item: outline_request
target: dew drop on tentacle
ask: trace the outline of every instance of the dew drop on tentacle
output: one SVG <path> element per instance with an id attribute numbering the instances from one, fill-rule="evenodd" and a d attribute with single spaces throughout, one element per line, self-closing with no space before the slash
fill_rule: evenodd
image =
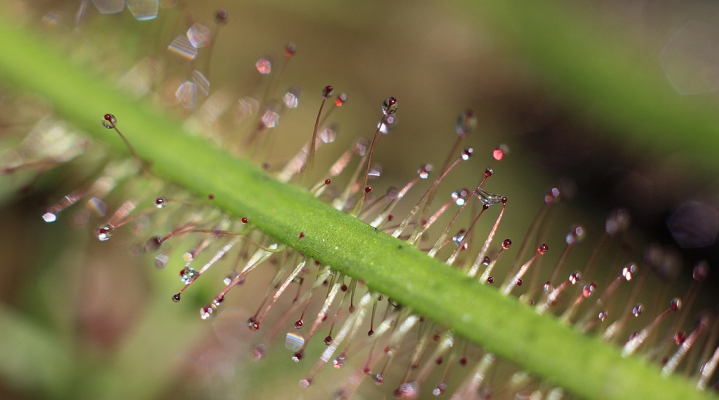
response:
<path id="1" fill-rule="evenodd" d="M 461 159 L 464 161 L 466 161 L 470 159 L 474 152 L 474 151 L 473 147 L 468 147 L 464 149 L 461 154 Z"/>
<path id="2" fill-rule="evenodd" d="M 165 254 L 158 254 L 155 258 L 155 267 L 159 269 L 160 269 L 164 268 L 169 260 L 169 257 Z"/>
<path id="3" fill-rule="evenodd" d="M 274 61 L 274 57 L 270 55 L 266 55 L 258 60 L 255 64 L 255 67 L 261 75 L 267 75 L 271 73 L 273 61 Z"/>
<path id="4" fill-rule="evenodd" d="M 190 267 L 186 267 L 180 271 L 179 274 L 181 280 L 184 284 L 188 284 L 194 280 L 198 275 L 198 272 L 194 269 Z"/>
<path id="5" fill-rule="evenodd" d="M 167 204 L 168 203 L 168 199 L 164 197 L 157 197 L 154 202 L 156 207 L 159 209 L 160 209 L 164 208 Z"/>
<path id="6" fill-rule="evenodd" d="M 330 124 L 325 127 L 320 131 L 319 136 L 320 140 L 325 144 L 332 143 L 336 140 L 338 130 L 336 125 Z"/>
<path id="7" fill-rule="evenodd" d="M 117 121 L 116 117 L 112 114 L 109 113 L 104 115 L 102 122 L 103 126 L 107 129 L 113 129 L 116 127 Z"/>
<path id="8" fill-rule="evenodd" d="M 420 179 L 427 179 L 429 176 L 432 170 L 432 165 L 430 164 L 422 164 L 417 171 L 417 173 Z"/>
<path id="9" fill-rule="evenodd" d="M 189 110 L 194 109 L 197 103 L 197 86 L 195 82 L 189 81 L 185 81 L 180 84 L 177 89 L 175 93 L 175 97 L 180 105 L 184 108 Z"/>
<path id="10" fill-rule="evenodd" d="M 345 93 L 341 93 L 336 97 L 335 101 L 335 105 L 336 107 L 340 107 L 344 105 L 346 103 L 347 99 L 347 95 Z"/>
<path id="11" fill-rule="evenodd" d="M 200 315 L 201 319 L 206 320 L 210 318 L 211 317 L 214 310 L 213 309 L 211 306 L 205 306 L 200 309 Z"/>
<path id="12" fill-rule="evenodd" d="M 97 238 L 101 241 L 108 241 L 114 232 L 114 228 L 111 224 L 106 224 L 97 229 L 96 234 Z"/>
<path id="13" fill-rule="evenodd" d="M 299 103 L 299 98 L 302 94 L 302 90 L 299 86 L 295 85 L 286 92 L 283 97 L 283 102 L 285 106 L 289 109 L 294 109 L 298 107 Z"/>
<path id="14" fill-rule="evenodd" d="M 397 101 L 394 97 L 390 97 L 386 99 L 385 99 L 382 104 L 382 110 L 383 114 L 387 116 L 393 114 L 397 111 L 398 105 Z"/>
<path id="15" fill-rule="evenodd" d="M 188 40 L 192 46 L 196 49 L 206 47 L 210 44 L 211 40 L 212 33 L 210 29 L 199 23 L 194 23 L 188 30 L 186 34 Z"/>
<path id="16" fill-rule="evenodd" d="M 260 344 L 253 348 L 251 354 L 253 359 L 256 360 L 263 358 L 267 351 L 266 345 Z"/>
<path id="17" fill-rule="evenodd" d="M 48 223 L 54 222 L 57 220 L 57 216 L 55 213 L 48 211 L 42 215 L 43 220 Z"/>
<path id="18" fill-rule="evenodd" d="M 383 119 L 379 121 L 377 125 L 377 129 L 383 134 L 388 134 L 397 127 L 397 117 L 394 115 L 386 115 Z"/>
<path id="19" fill-rule="evenodd" d="M 296 46 L 295 44 L 290 42 L 284 47 L 283 53 L 285 57 L 289 58 L 293 56 L 296 52 Z"/>
<path id="20" fill-rule="evenodd" d="M 566 236 L 565 240 L 568 246 L 574 246 L 580 243 L 584 239 L 586 232 L 582 225 L 573 225 L 570 229 Z"/>
<path id="21" fill-rule="evenodd" d="M 220 8 L 215 14 L 215 22 L 219 25 L 225 25 L 227 22 L 229 17 L 228 14 L 227 10 L 223 8 Z"/>
<path id="22" fill-rule="evenodd" d="M 490 206 L 496 204 L 501 203 L 504 196 L 499 195 L 490 193 L 480 188 L 477 192 L 477 195 L 483 205 Z"/>
<path id="23" fill-rule="evenodd" d="M 549 189 L 544 198 L 546 204 L 549 205 L 553 204 L 561 199 L 561 194 L 560 190 L 556 187 L 552 187 L 554 188 Z"/>
<path id="24" fill-rule="evenodd" d="M 457 117 L 456 126 L 456 132 L 460 137 L 464 137 L 475 130 L 477 126 L 477 119 L 473 111 L 468 109 Z"/>
<path id="25" fill-rule="evenodd" d="M 644 310 L 644 305 L 641 304 L 643 303 L 638 303 L 633 307 L 631 312 L 633 316 L 637 317 L 641 315 Z"/>
<path id="26" fill-rule="evenodd" d="M 502 144 L 497 147 L 497 148 L 493 150 L 492 155 L 495 161 L 501 161 L 509 152 L 509 148 L 506 144 Z"/>

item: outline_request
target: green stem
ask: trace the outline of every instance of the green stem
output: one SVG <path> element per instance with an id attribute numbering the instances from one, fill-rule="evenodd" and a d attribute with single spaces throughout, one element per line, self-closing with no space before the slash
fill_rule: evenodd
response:
<path id="1" fill-rule="evenodd" d="M 45 43 L 31 32 L 0 20 L 0 77 L 4 85 L 41 94 L 54 104 L 56 113 L 122 152 L 128 153 L 114 133 L 103 128 L 100 123 L 103 114 L 110 112 L 117 116 L 119 127 L 143 158 L 151 161 L 153 173 L 202 197 L 212 193 L 216 197 L 213 204 L 236 217 L 246 216 L 258 229 L 335 269 L 364 282 L 370 288 L 386 295 L 453 330 L 489 351 L 513 361 L 530 371 L 583 397 L 603 399 L 670 398 L 696 399 L 709 398 L 708 394 L 696 391 L 688 381 L 679 377 L 661 378 L 657 368 L 636 357 L 623 359 L 617 348 L 604 344 L 600 339 L 581 335 L 550 316 L 540 316 L 513 298 L 504 298 L 494 289 L 467 278 L 460 272 L 344 213 L 336 211 L 299 188 L 280 183 L 247 161 L 239 159 L 209 145 L 201 139 L 186 135 L 178 122 L 165 116 L 151 103 L 129 101 L 111 85 L 71 64 L 65 56 Z M 300 231 L 306 234 L 299 240 Z"/>

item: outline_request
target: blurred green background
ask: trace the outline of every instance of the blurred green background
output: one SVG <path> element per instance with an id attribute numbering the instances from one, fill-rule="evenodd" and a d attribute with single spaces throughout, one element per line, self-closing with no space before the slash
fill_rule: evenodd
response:
<path id="1" fill-rule="evenodd" d="M 332 114 L 340 129 L 336 144 L 317 163 L 323 168 L 360 136 L 373 135 L 382 99 L 392 95 L 399 100 L 398 129 L 382 139 L 374 159 L 383 165 L 382 188 L 408 181 L 422 162 L 441 163 L 454 140 L 455 117 L 468 107 L 476 111 L 480 125 L 469 141 L 478 156 L 450 176 L 445 188 L 472 186 L 489 161 L 489 152 L 500 142 L 510 145 L 511 155 L 497 167 L 487 188 L 510 198 L 507 224 L 498 235 L 519 239 L 541 204 L 542 192 L 564 177 L 579 189 L 573 207 L 566 207 L 551 237 L 559 243 L 568 224 L 577 220 L 590 227 L 588 252 L 598 239 L 607 210 L 620 205 L 632 211 L 640 243 L 662 242 L 685 268 L 702 258 L 716 259 L 716 246 L 681 250 L 666 228 L 666 220 L 683 201 L 695 200 L 716 211 L 716 181 L 719 122 L 716 92 L 719 73 L 719 36 L 711 36 L 719 26 L 719 6 L 708 2 L 609 1 L 600 3 L 551 1 L 538 3 L 401 1 L 387 2 L 271 1 L 193 2 L 161 10 L 158 20 L 138 22 L 127 12 L 100 16 L 90 1 L 79 30 L 73 25 L 78 2 L 4 0 L 0 9 L 6 17 L 22 21 L 68 48 L 68 55 L 111 79 L 119 79 L 140 57 L 163 52 L 170 40 L 196 21 L 210 25 L 219 6 L 228 9 L 229 23 L 220 30 L 211 64 L 211 90 L 246 81 L 257 59 L 270 51 L 279 55 L 288 41 L 299 48 L 277 86 L 280 92 L 298 83 L 304 90 L 298 109 L 282 115 L 281 142 L 264 162 L 277 169 L 310 137 L 322 87 L 329 84 L 348 95 L 348 104 Z M 197 319 L 197 308 L 213 296 L 224 273 L 221 266 L 188 300 L 176 305 L 168 299 L 179 287 L 174 264 L 162 271 L 154 270 L 150 256 L 132 256 L 133 237 L 120 233 L 108 243 L 99 243 L 88 229 L 73 229 L 69 214 L 49 226 L 40 219 L 41 210 L 74 188 L 82 173 L 63 169 L 26 194 L 17 193 L 17 176 L 0 176 L 4 194 L 0 222 L 0 302 L 0 398 L 325 398 L 350 372 L 322 374 L 324 380 L 309 391 L 300 391 L 295 384 L 311 364 L 295 365 L 278 345 L 265 362 L 253 363 L 248 360 L 249 347 L 258 340 L 243 324 L 263 291 L 237 290 L 223 317 L 209 323 Z M 189 73 L 189 67 L 167 53 L 167 76 Z M 374 387 L 363 387 L 364 398 L 381 398 Z M 3 135 L 3 146 L 12 147 L 12 136 Z M 270 270 L 256 282 L 269 281 Z M 48 13 L 59 18 L 48 23 Z"/>

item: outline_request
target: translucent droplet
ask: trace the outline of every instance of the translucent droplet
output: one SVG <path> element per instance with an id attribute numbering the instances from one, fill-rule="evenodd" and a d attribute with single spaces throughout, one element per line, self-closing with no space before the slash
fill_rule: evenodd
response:
<path id="1" fill-rule="evenodd" d="M 643 306 L 641 303 L 637 303 L 632 309 L 631 312 L 634 317 L 638 317 L 643 311 Z"/>
<path id="2" fill-rule="evenodd" d="M 197 91 L 197 87 L 195 83 L 188 81 L 184 81 L 178 88 L 175 95 L 179 103 L 186 109 L 194 109 L 196 105 Z"/>
<path id="3" fill-rule="evenodd" d="M 112 14 L 121 12 L 124 8 L 125 0 L 91 0 L 97 9 L 101 14 Z"/>
<path id="4" fill-rule="evenodd" d="M 597 284 L 593 282 L 589 284 L 584 286 L 583 288 L 582 295 L 586 298 L 590 297 L 594 292 L 596 288 Z"/>
<path id="5" fill-rule="evenodd" d="M 709 272 L 709 266 L 707 262 L 705 261 L 701 261 L 694 267 L 693 272 L 693 279 L 699 282 L 701 282 L 705 280 Z"/>
<path id="6" fill-rule="evenodd" d="M 468 109 L 458 116 L 456 123 L 456 132 L 459 136 L 463 137 L 475 130 L 477 126 L 477 120 L 475 115 L 473 111 Z"/>
<path id="7" fill-rule="evenodd" d="M 322 91 L 322 95 L 324 99 L 326 99 L 332 96 L 334 92 L 334 91 L 333 87 L 328 85 L 329 86 L 324 87 Z"/>
<path id="8" fill-rule="evenodd" d="M 372 166 L 368 172 L 368 177 L 371 181 L 380 177 L 382 172 L 382 166 L 378 164 L 376 164 Z"/>
<path id="9" fill-rule="evenodd" d="M 296 52 L 296 45 L 292 43 L 288 43 L 285 47 L 284 52 L 285 57 L 292 57 Z"/>
<path id="10" fill-rule="evenodd" d="M 155 267 L 158 268 L 164 268 L 167 264 L 169 260 L 169 256 L 165 254 L 158 254 L 155 258 Z"/>
<path id="11" fill-rule="evenodd" d="M 673 311 L 679 310 L 681 308 L 682 304 L 681 299 L 677 298 L 673 298 L 670 303 L 670 309 Z"/>
<path id="12" fill-rule="evenodd" d="M 561 198 L 561 194 L 558 188 L 554 187 L 553 186 L 545 195 L 545 203 L 550 205 L 556 202 Z"/>
<path id="13" fill-rule="evenodd" d="M 130 11 L 135 18 L 140 21 L 147 20 L 151 20 L 156 18 L 158 14 L 159 8 L 159 0 L 126 0 L 127 6 Z"/>
<path id="14" fill-rule="evenodd" d="M 330 124 L 330 125 L 326 127 L 320 132 L 319 136 L 323 143 L 331 143 L 335 141 L 337 136 L 337 128 L 334 124 Z"/>
<path id="15" fill-rule="evenodd" d="M 491 194 L 480 188 L 478 193 L 480 201 L 481 201 L 483 205 L 490 206 L 501 202 L 502 201 L 502 197 L 501 195 Z"/>
<path id="16" fill-rule="evenodd" d="M 574 285 L 575 284 L 578 282 L 581 276 L 580 272 L 578 271 L 573 271 L 575 272 L 571 273 L 568 279 L 570 283 Z"/>
<path id="17" fill-rule="evenodd" d="M 185 284 L 189 284 L 192 280 L 198 276 L 198 275 L 197 271 L 192 268 L 188 267 L 185 267 L 180 273 L 180 277 L 182 282 Z"/>
<path id="18" fill-rule="evenodd" d="M 469 193 L 470 192 L 466 189 L 462 189 L 451 193 L 451 197 L 455 202 L 455 204 L 461 207 L 462 206 L 466 203 L 466 198 Z"/>
<path id="19" fill-rule="evenodd" d="M 347 100 L 347 96 L 345 93 L 341 93 L 340 96 L 339 94 L 335 100 L 335 103 L 336 107 L 340 107 L 344 105 L 345 104 Z"/>
<path id="20" fill-rule="evenodd" d="M 234 279 L 239 275 L 236 271 L 231 271 L 223 280 L 223 282 L 226 286 L 231 284 Z"/>
<path id="21" fill-rule="evenodd" d="M 434 388 L 432 392 L 434 396 L 439 396 L 443 394 L 446 390 L 447 386 L 445 382 L 441 382 Z"/>
<path id="22" fill-rule="evenodd" d="M 509 239 L 505 239 L 502 243 L 502 248 L 505 250 L 509 249 L 512 244 L 512 241 Z"/>
<path id="23" fill-rule="evenodd" d="M 346 357 L 344 353 L 342 353 L 333 360 L 333 366 L 335 369 L 339 369 L 343 367 L 345 365 L 346 361 Z"/>
<path id="24" fill-rule="evenodd" d="M 608 314 L 606 310 L 603 310 L 598 313 L 597 317 L 600 321 L 604 321 L 607 317 Z"/>
<path id="25" fill-rule="evenodd" d="M 252 356 L 254 360 L 258 360 L 262 358 L 266 354 L 267 350 L 265 346 L 261 344 L 256 346 L 255 346 L 252 351 Z"/>
<path id="26" fill-rule="evenodd" d="M 429 176 L 432 169 L 432 165 L 430 164 L 425 164 L 421 166 L 420 167 L 417 172 L 420 178 L 423 179 L 427 179 Z"/>
<path id="27" fill-rule="evenodd" d="M 566 236 L 565 240 L 568 246 L 573 246 L 579 243 L 584 239 L 586 232 L 584 228 L 580 225 L 573 225 L 570 229 Z"/>
<path id="28" fill-rule="evenodd" d="M 211 30 L 203 25 L 196 22 L 192 27 L 189 28 L 186 34 L 187 38 L 192 46 L 197 49 L 205 47 L 209 45 L 211 40 Z"/>
<path id="29" fill-rule="evenodd" d="M 308 388 L 311 384 L 311 379 L 305 378 L 304 378 L 299 381 L 299 386 L 302 388 Z"/>
<path id="30" fill-rule="evenodd" d="M 160 209 L 164 208 L 167 204 L 168 201 L 167 198 L 163 197 L 159 197 L 155 199 L 155 204 L 158 209 Z"/>
<path id="31" fill-rule="evenodd" d="M 369 144 L 367 139 L 365 138 L 360 138 L 355 144 L 354 149 L 353 149 L 356 154 L 361 157 L 364 156 L 367 150 Z"/>
<path id="32" fill-rule="evenodd" d="M 623 268 L 621 273 L 622 273 L 623 278 L 627 281 L 631 281 L 633 277 L 633 275 L 637 273 L 637 268 L 636 264 L 632 263 L 629 263 Z"/>
<path id="33" fill-rule="evenodd" d="M 283 98 L 284 105 L 288 108 L 293 109 L 298 107 L 299 98 L 302 93 L 302 89 L 298 86 L 294 86 L 286 92 Z"/>
<path id="34" fill-rule="evenodd" d="M 456 246 L 459 246 L 464 240 L 466 232 L 463 228 L 457 234 L 452 237 L 452 240 Z M 463 250 L 466 249 L 467 244 L 465 243 L 464 242 L 463 249 Z"/>
<path id="35" fill-rule="evenodd" d="M 687 337 L 686 332 L 682 331 L 677 331 L 679 332 L 676 332 L 673 338 L 675 344 L 679 346 L 679 345 L 683 344 Z"/>
<path id="36" fill-rule="evenodd" d="M 114 129 L 117 123 L 117 121 L 116 117 L 112 114 L 105 114 L 102 121 L 103 126 L 107 129 Z"/>
<path id="37" fill-rule="evenodd" d="M 111 224 L 106 224 L 102 226 L 97 230 L 97 236 L 100 241 L 108 241 L 114 232 L 114 228 Z"/>
<path id="38" fill-rule="evenodd" d="M 408 399 L 413 399 L 417 397 L 419 393 L 420 387 L 417 382 L 413 382 L 409 383 L 402 383 L 396 391 L 396 397 L 403 399 L 407 398 Z"/>
<path id="39" fill-rule="evenodd" d="M 264 125 L 268 128 L 272 128 L 276 127 L 279 123 L 280 118 L 279 109 L 279 105 L 273 102 L 268 105 L 265 109 L 262 115 L 261 119 Z"/>
<path id="40" fill-rule="evenodd" d="M 501 144 L 495 150 L 494 149 L 492 154 L 493 158 L 497 161 L 501 161 L 504 157 L 509 151 L 509 149 L 507 145 L 503 144 Z"/>
<path id="41" fill-rule="evenodd" d="M 193 60 L 197 55 L 197 49 L 191 43 L 186 35 L 179 35 L 174 39 L 168 47 L 168 51 L 183 58 L 187 60 Z"/>
<path id="42" fill-rule="evenodd" d="M 205 306 L 200 309 L 200 315 L 201 319 L 206 320 L 210 318 L 211 317 L 214 310 L 213 309 L 211 306 Z"/>
<path id="43" fill-rule="evenodd" d="M 462 160 L 466 161 L 470 159 L 474 151 L 475 150 L 471 147 L 467 147 L 462 151 L 461 156 Z"/>
<path id="44" fill-rule="evenodd" d="M 57 215 L 51 212 L 47 212 L 42 215 L 42 219 L 46 222 L 48 223 L 55 222 L 57 219 Z"/>
<path id="45" fill-rule="evenodd" d="M 390 98 L 385 99 L 382 104 L 382 110 L 383 114 L 388 115 L 394 114 L 397 110 L 398 106 L 397 100 L 393 97 L 388 97 Z"/>
<path id="46" fill-rule="evenodd" d="M 263 75 L 266 75 L 270 73 L 272 68 L 272 61 L 268 58 L 262 57 L 264 58 L 260 58 L 256 63 L 255 66 L 259 73 Z"/>
<path id="47" fill-rule="evenodd" d="M 397 120 L 396 116 L 391 115 L 384 118 L 378 123 L 377 127 L 381 133 L 386 134 L 387 134 L 397 127 Z"/>
<path id="48" fill-rule="evenodd" d="M 543 243 L 538 246 L 537 251 L 540 255 L 544 255 L 548 250 L 548 245 L 545 243 Z"/>
<path id="49" fill-rule="evenodd" d="M 192 75 L 193 81 L 196 85 L 197 91 L 205 96 L 209 96 L 210 83 L 208 79 L 206 78 L 204 74 L 197 70 L 193 70 Z"/>

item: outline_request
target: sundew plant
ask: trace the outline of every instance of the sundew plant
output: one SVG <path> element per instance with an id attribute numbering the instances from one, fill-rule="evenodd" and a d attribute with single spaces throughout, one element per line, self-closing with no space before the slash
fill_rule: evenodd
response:
<path id="1" fill-rule="evenodd" d="M 679 18 L 670 5 L 476 2 L 420 3 L 253 2 L 209 3 L 103 0 L 63 2 L 8 1 L 0 9 L 0 87 L 3 91 L 0 136 L 3 272 L 0 296 L 0 394 L 13 398 L 434 398 L 711 398 L 716 384 L 717 334 L 714 311 L 699 289 L 711 273 L 711 261 L 696 262 L 701 249 L 712 247 L 719 223 L 711 192 L 719 125 L 714 99 L 719 68 L 713 49 L 713 10 L 688 8 Z M 655 226 L 668 226 L 669 237 Z"/>

